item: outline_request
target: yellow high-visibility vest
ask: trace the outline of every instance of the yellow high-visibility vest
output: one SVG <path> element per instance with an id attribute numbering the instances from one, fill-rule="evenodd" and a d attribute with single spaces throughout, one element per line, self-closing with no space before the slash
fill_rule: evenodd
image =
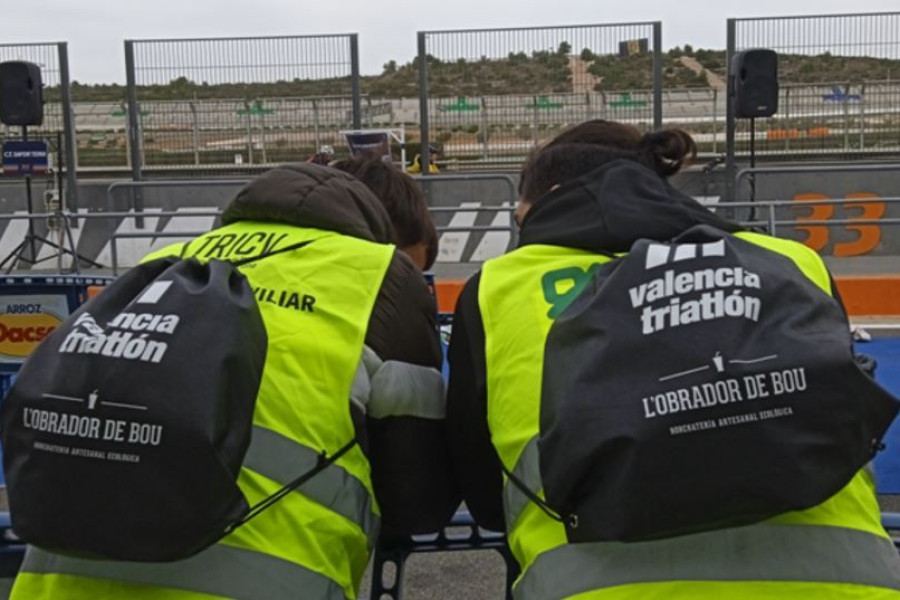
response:
<path id="1" fill-rule="evenodd" d="M 184 255 L 201 261 L 246 259 L 306 241 L 313 241 L 301 249 L 277 254 L 241 267 L 256 296 L 268 334 L 268 350 L 254 415 L 252 440 L 237 482 L 252 507 L 315 465 L 321 451 L 333 454 L 355 436 L 350 409 L 351 390 L 361 359 L 370 316 L 395 248 L 325 231 L 271 223 L 239 222 L 201 236 L 186 246 Z M 172 563 L 132 563 L 78 559 L 29 548 L 11 597 L 16 600 L 160 600 L 271 600 L 305 598 L 320 600 L 354 599 L 378 532 L 380 514 L 374 497 L 368 460 L 357 445 L 330 467 L 217 544 L 186 560 Z M 181 244 L 149 255 L 144 260 L 182 252 Z"/>
<path id="2" fill-rule="evenodd" d="M 900 599 L 900 559 L 882 525 L 872 477 L 863 469 L 843 490 L 819 506 L 778 516 L 758 524 L 649 542 L 568 544 L 563 525 L 548 516 L 507 479 L 504 486 L 504 509 L 510 547 L 523 571 L 514 589 L 518 600 L 594 599 L 601 600 L 695 600 L 699 598 L 738 600 L 789 599 Z M 544 274 L 567 269 L 587 273 L 591 267 L 611 260 L 607 257 L 575 249 L 531 244 L 485 264 L 479 285 L 479 305 L 485 331 L 487 380 L 487 416 L 492 441 L 506 469 L 536 490 L 541 490 L 538 440 L 545 343 L 557 312 L 549 309 Z M 830 295 L 832 283 L 819 255 L 801 244 L 752 233 L 740 233 L 735 235 L 792 259 L 806 276 Z M 566 280 L 554 280 L 555 286 L 566 286 Z M 553 294 L 564 295 L 567 289 L 554 289 Z M 576 277 L 567 286 L 578 284 Z"/>

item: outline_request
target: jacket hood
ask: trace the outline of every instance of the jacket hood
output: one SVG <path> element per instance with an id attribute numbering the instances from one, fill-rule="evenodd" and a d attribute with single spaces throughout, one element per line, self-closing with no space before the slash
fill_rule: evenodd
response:
<path id="1" fill-rule="evenodd" d="M 362 183 L 344 172 L 313 164 L 301 163 L 284 165 L 264 173 L 243 187 L 225 209 L 222 218 L 223 226 L 240 221 L 276 222 L 331 231 L 378 243 L 390 243 L 394 236 L 388 213 L 376 196 Z"/>
<path id="2" fill-rule="evenodd" d="M 637 240 L 646 238 L 661 241 L 669 240 L 695 225 L 705 224 L 730 232 L 742 230 L 740 226 L 715 215 L 692 198 L 675 189 L 650 169 L 630 160 L 616 160 L 552 191 L 538 199 L 525 218 L 520 239 L 520 245 L 541 244 L 576 248 L 598 253 L 627 252 Z"/>

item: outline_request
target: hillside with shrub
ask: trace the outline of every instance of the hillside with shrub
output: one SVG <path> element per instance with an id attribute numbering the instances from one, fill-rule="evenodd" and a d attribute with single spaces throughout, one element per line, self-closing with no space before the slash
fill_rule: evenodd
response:
<path id="1" fill-rule="evenodd" d="M 574 89 L 572 64 L 574 60 L 584 66 L 591 79 L 588 88 L 597 91 L 618 91 L 653 88 L 653 54 L 642 53 L 625 56 L 595 53 L 590 49 L 575 50 L 564 41 L 555 49 L 513 53 L 501 59 L 491 58 L 444 60 L 429 55 L 426 59 L 429 71 L 429 94 L 434 97 L 484 96 L 492 95 L 572 93 Z M 301 79 L 263 83 L 208 84 L 179 77 L 166 84 L 139 86 L 138 95 L 142 101 L 284 97 L 307 97 L 350 96 L 350 77 L 313 80 Z M 900 78 L 900 60 L 837 56 L 826 53 L 818 56 L 780 55 L 780 78 L 783 84 L 847 83 Z M 708 87 L 705 70 L 724 77 L 726 69 L 725 50 L 695 49 L 689 46 L 674 48 L 663 54 L 663 81 L 666 88 Z M 361 92 L 373 98 L 408 98 L 418 96 L 418 57 L 404 64 L 392 60 L 385 64 L 380 74 L 361 77 Z M 125 87 L 117 84 L 95 85 L 72 82 L 72 95 L 75 102 L 123 102 L 126 96 Z M 692 57 L 704 68 L 699 73 L 682 64 L 682 57 Z M 58 88 L 47 88 L 48 102 L 58 99 Z"/>
<path id="2" fill-rule="evenodd" d="M 833 55 L 827 52 L 819 55 L 801 55 L 779 54 L 779 77 L 783 84 L 847 83 L 852 84 L 868 81 L 900 80 L 900 60 L 883 59 L 868 57 L 853 57 Z M 705 68 L 724 77 L 726 73 L 726 54 L 724 50 L 708 50 L 700 49 L 692 54 Z"/>

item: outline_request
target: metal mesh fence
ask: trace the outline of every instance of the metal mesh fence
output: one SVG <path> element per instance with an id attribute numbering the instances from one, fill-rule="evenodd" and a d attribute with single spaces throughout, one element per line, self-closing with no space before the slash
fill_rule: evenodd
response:
<path id="1" fill-rule="evenodd" d="M 812 155 L 843 159 L 868 157 L 900 151 L 900 13 L 855 14 L 732 20 L 729 24 L 729 49 L 731 53 L 752 48 L 769 48 L 778 52 L 780 92 L 778 115 L 757 121 L 756 150 L 761 159 L 772 155 Z M 736 120 L 735 153 L 744 156 L 750 148 L 749 120 Z"/>
<path id="2" fill-rule="evenodd" d="M 662 63 L 660 50 L 661 28 L 659 22 L 561 27 L 420 32 L 418 65 L 427 66 L 420 76 L 421 141 L 437 147 L 437 165 L 449 168 L 494 167 L 518 162 L 534 147 L 567 127 L 590 118 L 616 119 L 648 129 L 662 120 L 659 99 Z"/>
<path id="3" fill-rule="evenodd" d="M 0 62 L 13 61 L 25 61 L 37 64 L 41 69 L 41 75 L 44 86 L 44 97 L 45 103 L 43 124 L 39 127 L 29 127 L 29 138 L 45 138 L 55 149 L 59 135 L 64 131 L 63 112 L 61 96 L 61 76 L 58 43 L 36 43 L 34 44 L 0 44 Z M 21 139 L 21 128 L 0 125 L 0 143 L 7 139 Z"/>
<path id="4" fill-rule="evenodd" d="M 126 67 L 129 77 L 129 104 L 109 113 L 112 118 L 127 116 L 130 129 L 141 132 L 132 139 L 118 135 L 107 143 L 130 162 L 138 175 L 138 167 L 176 169 L 180 166 L 214 171 L 225 168 L 230 170 L 306 158 L 325 146 L 339 143 L 339 131 L 352 128 L 360 119 L 358 56 L 356 34 L 289 37 L 126 41 Z"/>
<path id="5" fill-rule="evenodd" d="M 72 105 L 67 43 L 63 42 L 50 43 L 18 44 L 0 44 L 0 62 L 13 61 L 25 61 L 35 63 L 40 67 L 44 101 L 42 126 L 29 128 L 29 138 L 46 139 L 57 174 L 65 175 L 65 205 L 75 211 L 78 207 L 78 196 L 77 173 L 78 160 L 75 136 L 75 119 Z M 22 135 L 20 128 L 13 128 L 3 125 L 0 129 L 0 143 L 7 139 L 19 139 Z"/>
<path id="6" fill-rule="evenodd" d="M 690 87 L 663 89 L 663 118 L 666 127 L 676 127 L 691 133 L 698 145 L 699 154 L 706 157 L 724 152 L 726 144 L 726 109 L 727 95 L 723 79 L 723 85 L 716 87 Z"/>

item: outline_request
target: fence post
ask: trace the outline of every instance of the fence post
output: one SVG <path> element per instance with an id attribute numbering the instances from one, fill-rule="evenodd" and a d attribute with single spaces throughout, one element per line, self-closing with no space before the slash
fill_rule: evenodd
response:
<path id="1" fill-rule="evenodd" d="M 76 143 L 76 133 L 71 95 L 67 42 L 60 42 L 58 46 L 58 56 L 60 72 L 60 88 L 64 130 L 66 190 L 66 207 L 72 212 L 77 214 L 78 208 L 77 154 Z M 73 223 L 77 224 L 77 220 L 73 220 Z"/>
<path id="2" fill-rule="evenodd" d="M 426 176 L 430 173 L 430 156 L 428 148 L 430 143 L 429 134 L 428 89 L 427 40 L 425 32 L 418 32 L 418 56 L 419 78 L 420 130 L 420 163 L 422 174 Z"/>
<path id="3" fill-rule="evenodd" d="M 713 154 L 718 155 L 718 105 L 717 107 L 718 99 L 718 88 L 712 88 L 712 112 L 713 134 Z"/>
<path id="4" fill-rule="evenodd" d="M 791 137 L 790 132 L 792 128 L 791 126 L 790 105 L 790 94 L 791 88 L 787 86 L 784 90 L 784 101 L 783 103 L 785 115 L 784 122 L 785 120 L 785 125 L 784 129 L 786 130 L 785 141 L 785 150 L 790 151 L 790 139 Z"/>
<path id="5" fill-rule="evenodd" d="M 142 180 L 143 153 L 142 148 L 142 138 L 140 110 L 137 97 L 134 54 L 134 42 L 126 39 L 125 44 L 126 76 L 128 111 L 128 136 L 131 146 L 132 179 L 136 182 Z M 136 186 L 132 191 L 132 206 L 136 214 L 135 221 L 135 228 L 144 229 L 144 218 L 139 214 L 143 212 L 143 198 L 141 189 Z"/>
<path id="6" fill-rule="evenodd" d="M 482 156 L 485 161 L 488 157 L 489 135 L 489 121 L 487 113 L 488 112 L 487 103 L 484 97 L 481 97 L 481 103 L 482 107 L 481 114 L 481 120 L 482 150 Z"/>
<path id="7" fill-rule="evenodd" d="M 253 140 L 252 117 L 251 103 L 245 99 L 244 103 L 246 112 L 246 124 L 247 140 L 248 164 L 253 164 L 254 162 Z"/>
<path id="8" fill-rule="evenodd" d="M 860 152 L 864 152 L 865 148 L 865 134 L 866 122 L 865 107 L 866 97 L 865 93 L 866 85 L 864 81 L 860 86 L 859 114 L 859 123 L 860 133 L 859 146 Z"/>
<path id="9" fill-rule="evenodd" d="M 260 130 L 259 135 L 259 139 L 261 154 L 261 160 L 262 164 L 268 164 L 266 142 L 266 130 L 265 113 L 261 111 L 259 115 L 259 126 Z M 261 105 L 261 101 L 257 99 L 257 105 Z"/>
<path id="10" fill-rule="evenodd" d="M 318 101 L 315 99 L 312 100 L 313 112 L 314 138 L 315 138 L 315 148 L 313 154 L 318 153 L 321 147 L 320 138 L 320 125 L 319 118 Z"/>
<path id="11" fill-rule="evenodd" d="M 654 129 L 661 129 L 663 124 L 663 100 L 662 59 L 662 23 L 658 21 L 653 23 L 653 43 L 654 47 L 653 62 L 653 125 Z"/>
<path id="12" fill-rule="evenodd" d="M 142 169 L 143 163 L 140 124 L 140 113 L 137 98 L 134 53 L 134 42 L 126 39 L 125 44 L 126 78 L 127 86 L 128 120 L 128 134 L 131 146 L 131 164 L 133 181 L 140 181 L 142 177 Z"/>
<path id="13" fill-rule="evenodd" d="M 352 110 L 352 129 L 361 129 L 361 91 L 358 38 L 358 34 L 350 34 L 350 41 L 351 78 Z"/>
<path id="14" fill-rule="evenodd" d="M 844 87 L 844 99 L 842 103 L 843 107 L 844 140 L 844 151 L 849 153 L 850 147 L 850 118 L 849 103 L 847 96 L 850 90 L 850 85 L 846 84 Z"/>
<path id="15" fill-rule="evenodd" d="M 726 154 L 725 187 L 724 200 L 729 201 L 735 200 L 735 183 L 734 179 L 736 167 L 735 160 L 735 135 L 736 127 L 734 109 L 732 98 L 733 90 L 731 64 L 736 49 L 736 19 L 727 19 L 726 73 Z"/>
<path id="16" fill-rule="evenodd" d="M 189 102 L 189 107 L 192 117 L 192 143 L 194 151 L 194 159 L 195 165 L 199 166 L 200 162 L 200 139 L 199 120 L 197 112 L 197 107 L 195 101 Z"/>

